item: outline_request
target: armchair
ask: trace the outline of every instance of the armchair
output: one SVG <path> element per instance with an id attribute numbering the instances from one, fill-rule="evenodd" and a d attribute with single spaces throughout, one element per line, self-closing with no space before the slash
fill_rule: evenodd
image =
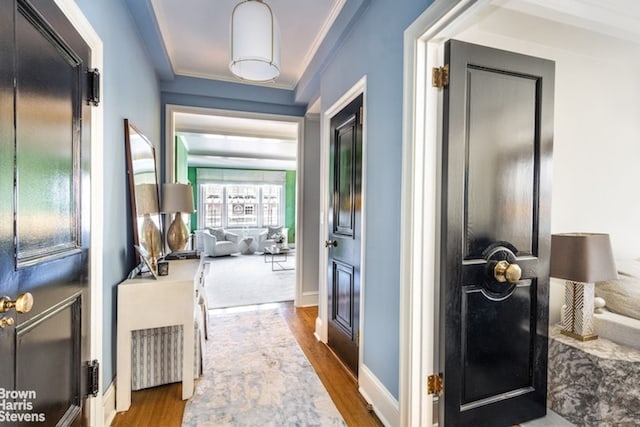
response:
<path id="1" fill-rule="evenodd" d="M 288 228 L 276 227 L 268 227 L 267 229 L 262 231 L 258 235 L 257 241 L 258 245 L 257 251 L 264 252 L 264 248 L 275 245 L 274 234 L 282 233 L 284 236 L 284 245 L 286 246 L 288 243 Z"/>
<path id="2" fill-rule="evenodd" d="M 240 238 L 237 234 L 221 229 L 204 229 L 195 231 L 196 237 L 196 249 L 207 256 L 211 257 L 226 256 L 240 251 L 239 246 Z"/>

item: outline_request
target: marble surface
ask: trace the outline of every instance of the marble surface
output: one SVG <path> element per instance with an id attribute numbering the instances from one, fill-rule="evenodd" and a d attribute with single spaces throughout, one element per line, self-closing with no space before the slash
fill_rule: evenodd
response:
<path id="1" fill-rule="evenodd" d="M 550 328 L 549 346 L 548 396 L 550 408 L 577 426 L 618 427 L 640 426 L 640 350 L 620 345 L 602 338 L 592 341 L 582 342 L 560 334 L 560 327 L 556 325 Z"/>
<path id="2" fill-rule="evenodd" d="M 295 340 L 284 320 L 276 309 L 214 315 L 210 317 L 210 335 L 207 346 L 207 354 L 204 364 L 204 374 L 197 383 L 193 398 L 186 404 L 182 427 L 231 426 L 328 426 L 345 426 L 344 421 L 314 370 Z"/>

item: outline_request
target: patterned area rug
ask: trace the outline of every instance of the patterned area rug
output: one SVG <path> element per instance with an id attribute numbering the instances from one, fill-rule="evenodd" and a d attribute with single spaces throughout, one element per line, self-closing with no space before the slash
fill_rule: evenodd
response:
<path id="1" fill-rule="evenodd" d="M 204 365 L 204 374 L 197 382 L 195 394 L 186 405 L 182 427 L 214 426 L 345 426 L 344 422 L 333 402 L 278 311 L 270 309 L 236 313 L 214 314 L 210 316 L 210 333 Z"/>
<path id="2" fill-rule="evenodd" d="M 205 290 L 209 309 L 232 307 L 246 305 L 251 305 L 292 300 L 295 298 L 295 270 L 273 271 L 271 262 L 266 263 L 263 255 L 253 254 L 255 255 L 239 255 L 211 258 L 210 263 L 211 268 L 205 282 Z M 295 268 L 295 255 L 288 255 L 286 264 L 283 262 L 275 267 Z"/>

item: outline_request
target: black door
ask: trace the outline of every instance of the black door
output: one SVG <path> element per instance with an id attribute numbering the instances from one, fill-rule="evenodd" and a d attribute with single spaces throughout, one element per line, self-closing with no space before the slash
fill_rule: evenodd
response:
<path id="1" fill-rule="evenodd" d="M 361 240 L 361 193 L 362 171 L 362 116 L 363 96 L 360 95 L 330 120 L 331 143 L 330 154 L 330 186 L 332 193 L 330 198 L 328 232 L 329 239 L 324 245 L 329 249 L 328 264 L 328 344 L 352 372 L 357 376 L 358 370 L 359 321 Z"/>
<path id="2" fill-rule="evenodd" d="M 89 210 L 90 108 L 86 101 L 88 48 L 52 0 L 5 0 L 0 3 L 0 296 L 8 297 L 5 301 L 19 299 L 18 307 L 0 304 L 0 387 L 15 393 L 1 400 L 0 425 L 67 425 L 77 418 L 81 410 L 86 380 L 81 367 L 86 362 L 89 349 L 88 253 L 89 243 Z M 27 312 L 28 304 L 24 304 L 29 293 L 33 296 L 33 308 Z M 7 402 L 23 403 L 7 407 Z"/>
<path id="3" fill-rule="evenodd" d="M 549 234 L 553 121 L 554 62 L 451 40 L 445 45 L 445 62 L 449 67 L 450 80 L 444 94 L 440 309 L 440 356 L 444 369 L 444 402 L 441 406 L 441 421 L 447 426 L 505 426 L 544 416 L 546 412 L 547 362 Z"/>

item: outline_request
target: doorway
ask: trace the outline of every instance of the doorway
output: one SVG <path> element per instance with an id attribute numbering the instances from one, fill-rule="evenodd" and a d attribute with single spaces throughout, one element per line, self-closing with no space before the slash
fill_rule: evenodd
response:
<path id="1" fill-rule="evenodd" d="M 7 254 L 15 255 L 9 263 L 2 262 L 3 294 L 7 296 L 3 317 L 6 322 L 2 335 L 15 334 L 12 345 L 14 356 L 2 358 L 6 361 L 17 358 L 17 363 L 4 363 L 7 369 L 15 368 L 13 375 L 3 371 L 4 389 L 21 391 L 28 399 L 29 414 L 4 414 L 25 419 L 69 422 L 76 416 L 89 425 L 102 424 L 102 385 L 94 382 L 96 398 L 87 399 L 87 361 L 102 361 L 102 230 L 89 225 L 102 223 L 103 160 L 102 155 L 102 104 L 90 105 L 87 101 L 87 70 L 102 67 L 102 43 L 74 1 L 39 2 L 36 7 L 26 2 L 14 1 L 3 4 L 3 18 L 17 18 L 1 28 L 5 31 L 15 31 L 15 37 L 2 38 L 8 43 L 15 42 L 22 53 L 16 62 L 21 68 L 2 68 L 3 77 L 16 72 L 19 91 L 14 98 L 9 91 L 4 101 L 15 101 L 12 108 L 4 103 L 5 118 L 18 117 L 13 123 L 3 127 L 3 150 L 15 150 L 16 156 L 2 156 L 7 161 L 17 160 L 13 167 L 7 167 L 2 178 L 3 186 L 17 184 L 21 188 L 4 187 L 3 194 L 10 196 L 3 205 L 3 231 L 13 229 L 14 239 L 3 239 Z M 34 78 L 32 64 L 34 60 L 49 71 L 45 77 Z M 60 113 L 54 117 L 47 113 L 46 102 L 53 102 Z M 45 132 L 47 144 L 43 150 L 37 149 Z M 6 180 L 14 169 L 21 173 L 19 178 Z M 33 197 L 34 183 L 45 197 Z M 70 126 L 81 114 L 83 118 L 82 126 Z M 2 53 L 10 57 L 15 51 L 10 45 Z M 33 306 L 24 298 L 28 290 L 33 296 Z M 12 211 L 13 220 L 5 221 L 4 213 Z M 46 363 L 38 362 L 39 354 L 48 355 Z M 48 150 L 57 154 L 42 162 Z M 50 372 L 55 372 L 61 376 L 50 382 Z M 58 222 L 65 217 L 71 220 L 68 225 Z M 19 295 L 15 308 L 10 302 Z M 78 176 L 65 183 L 65 177 Z M 34 169 L 33 164 L 46 166 Z M 70 166 L 82 160 L 82 165 Z M 2 351 L 8 350 L 3 342 Z"/>
<path id="2" fill-rule="evenodd" d="M 208 308 L 219 308 L 291 300 L 297 305 L 303 304 L 302 283 L 302 262 L 303 216 L 300 208 L 303 195 L 302 178 L 303 118 L 190 107 L 166 105 L 165 182 L 176 181 L 193 183 L 197 213 L 191 217 L 193 230 L 197 230 L 193 244 L 203 246 L 199 240 L 202 231 L 218 232 L 224 230 L 225 236 L 218 239 L 230 242 L 225 248 L 216 244 L 215 257 L 211 258 L 212 267 L 217 268 L 216 275 L 224 276 L 224 286 L 212 287 L 208 293 L 216 302 Z M 265 252 L 281 245 L 287 253 L 274 256 Z"/>
<path id="3" fill-rule="evenodd" d="M 405 176 L 414 186 L 411 190 L 413 195 L 405 206 L 408 236 L 422 236 L 406 243 L 403 249 L 409 258 L 403 270 L 408 286 L 403 289 L 402 302 L 418 309 L 401 320 L 403 340 L 401 364 L 402 378 L 408 378 L 401 386 L 401 412 L 403 419 L 427 425 L 433 422 L 433 396 L 423 396 L 427 376 L 438 371 L 438 356 L 432 353 L 439 339 L 432 320 L 439 315 L 434 301 L 438 296 L 435 288 L 423 285 L 438 279 L 436 243 L 440 219 L 433 216 L 439 203 L 438 158 L 438 139 L 441 132 L 433 107 L 440 101 L 437 91 L 431 88 L 431 68 L 442 65 L 442 41 L 451 38 L 550 59 L 556 61 L 556 106 L 552 216 L 552 230 L 583 229 L 607 229 L 620 240 L 614 252 L 627 257 L 637 257 L 637 248 L 630 247 L 622 229 L 637 230 L 637 224 L 618 215 L 619 220 L 612 222 L 600 207 L 588 208 L 587 200 L 597 192 L 599 201 L 615 197 L 599 187 L 611 179 L 592 181 L 577 186 L 568 172 L 574 164 L 595 166 L 588 158 L 617 162 L 596 141 L 606 134 L 618 153 L 634 151 L 630 142 L 640 131 L 631 119 L 623 119 L 625 131 L 611 123 L 622 123 L 618 112 L 638 112 L 638 105 L 624 92 L 600 89 L 594 67 L 616 64 L 625 87 L 637 87 L 637 79 L 629 74 L 637 68 L 637 40 L 609 23 L 603 21 L 618 15 L 601 13 L 601 7 L 593 5 L 576 8 L 571 15 L 553 2 L 522 1 L 459 1 L 448 5 L 434 4 L 406 31 L 405 67 L 410 75 L 405 93 L 410 105 L 405 120 L 409 130 L 405 135 Z M 558 322 L 562 287 L 553 285 L 553 279 L 550 288 L 550 323 Z M 617 179 L 623 188 L 614 186 L 616 194 L 631 190 L 624 179 Z M 575 217 L 576 208 L 588 209 L 590 215 Z M 626 13 L 613 5 L 607 4 L 620 15 Z M 612 175 L 619 176 L 617 167 L 608 169 Z M 528 21 L 516 20 L 515 16 L 528 16 Z M 423 252 L 414 256 L 411 251 L 417 248 Z M 612 31 L 617 31 L 618 39 L 612 37 Z M 631 209 L 637 212 L 635 200 Z"/>

